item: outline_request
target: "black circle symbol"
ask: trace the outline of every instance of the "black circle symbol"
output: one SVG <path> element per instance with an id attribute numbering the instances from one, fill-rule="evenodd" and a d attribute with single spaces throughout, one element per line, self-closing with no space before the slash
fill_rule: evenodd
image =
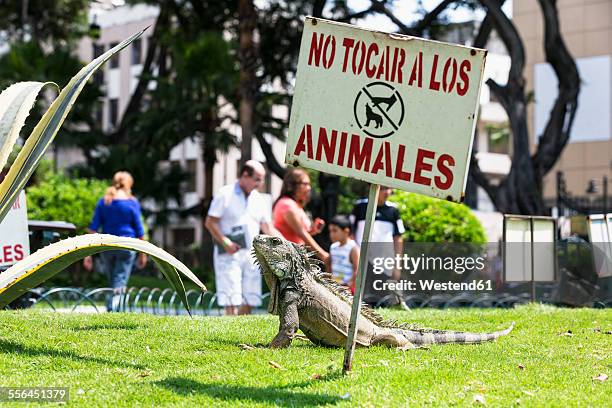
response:
<path id="1" fill-rule="evenodd" d="M 383 82 L 372 82 L 361 89 L 356 96 L 354 104 L 354 116 L 358 126 L 366 135 L 376 138 L 385 138 L 390 136 L 396 132 L 400 127 L 404 118 L 404 104 L 400 94 L 393 86 Z"/>

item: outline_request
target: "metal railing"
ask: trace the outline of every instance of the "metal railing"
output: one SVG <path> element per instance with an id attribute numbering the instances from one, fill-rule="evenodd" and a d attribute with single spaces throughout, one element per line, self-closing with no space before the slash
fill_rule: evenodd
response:
<path id="1" fill-rule="evenodd" d="M 364 301 L 376 307 L 384 307 L 403 304 L 409 308 L 437 308 L 441 309 L 461 307 L 478 308 L 511 308 L 516 305 L 528 303 L 532 296 L 527 293 L 516 295 L 507 293 L 497 294 L 472 294 L 468 292 L 456 294 L 439 294 L 435 295 L 411 294 L 406 296 L 394 293 L 381 297 L 364 297 Z M 17 302 L 13 302 L 7 309 L 14 309 L 31 307 L 63 312 L 91 312 L 96 313 L 105 312 L 108 297 L 113 295 L 113 288 L 97 288 L 91 289 L 67 287 L 56 288 L 38 288 L 31 290 Z M 157 315 L 188 315 L 180 298 L 174 290 L 167 288 L 129 287 L 123 294 L 116 295 L 116 312 L 145 313 Z M 186 296 L 192 315 L 223 315 L 223 306 L 218 305 L 219 294 L 209 292 L 203 293 L 193 289 L 186 292 Z M 255 313 L 266 313 L 270 293 L 259 296 L 261 305 L 255 308 Z M 601 308 L 612 307 L 612 298 L 596 302 L 593 306 Z M 543 297 L 541 303 L 552 303 L 549 298 Z M 256 295 L 249 295 L 250 299 Z"/>

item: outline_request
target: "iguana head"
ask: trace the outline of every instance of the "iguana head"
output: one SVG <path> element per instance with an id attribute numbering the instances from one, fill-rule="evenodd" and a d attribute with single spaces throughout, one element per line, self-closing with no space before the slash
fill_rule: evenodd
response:
<path id="1" fill-rule="evenodd" d="M 290 242 L 280 238 L 262 234 L 255 237 L 253 242 L 254 254 L 261 267 L 264 274 L 271 273 L 281 280 L 292 276 L 295 263 L 302 258 L 303 255 L 299 253 L 296 247 Z"/>

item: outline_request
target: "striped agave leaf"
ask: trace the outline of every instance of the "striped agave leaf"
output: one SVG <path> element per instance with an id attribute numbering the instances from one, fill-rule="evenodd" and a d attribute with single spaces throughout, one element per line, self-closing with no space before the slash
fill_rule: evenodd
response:
<path id="1" fill-rule="evenodd" d="M 59 90 L 56 84 L 49 82 L 45 83 L 32 81 L 30 82 L 22 82 L 14 84 L 5 89 L 0 95 L 0 171 L 5 165 L 28 115 L 37 98 L 38 94 L 45 85 L 51 85 Z"/>
<path id="2" fill-rule="evenodd" d="M 0 221 L 3 219 L 39 163 L 64 121 L 76 99 L 88 80 L 99 67 L 116 53 L 127 46 L 134 40 L 142 35 L 143 31 L 133 35 L 91 62 L 77 73 L 55 99 L 27 139 L 24 145 L 0 186 Z M 11 97 L 16 89 L 9 88 L 2 93 L 3 96 L 7 91 L 6 99 L 14 102 L 15 106 L 6 106 L 5 113 L 0 118 L 0 128 L 6 128 L 11 129 L 4 138 L 0 135 L 0 151 L 3 156 L 13 148 L 16 136 L 21 128 L 29 110 L 27 103 L 30 102 L 30 108 L 38 91 L 32 96 L 37 86 L 28 87 L 20 85 L 18 96 Z M 20 99 L 24 108 L 17 108 L 17 103 Z M 6 162 L 1 162 L 0 171 Z M 16 114 L 11 114 L 15 109 L 19 110 Z M 16 132 L 11 131 L 16 128 Z"/>
<path id="3" fill-rule="evenodd" d="M 193 282 L 204 292 L 206 288 L 202 282 L 181 262 L 165 251 L 148 242 L 133 238 L 121 237 L 105 234 L 88 234 L 66 239 L 42 248 L 14 265 L 0 275 L 0 310 L 13 300 L 27 292 L 30 288 L 35 287 L 58 273 L 70 265 L 88 256 L 106 251 L 121 249 L 134 250 L 148 254 L 153 260 L 176 291 L 187 310 L 190 311 L 184 286 L 180 274 L 185 276 Z"/>

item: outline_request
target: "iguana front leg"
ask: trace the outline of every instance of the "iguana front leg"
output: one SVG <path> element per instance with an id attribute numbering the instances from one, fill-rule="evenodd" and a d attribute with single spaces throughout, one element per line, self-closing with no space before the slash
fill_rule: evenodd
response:
<path id="1" fill-rule="evenodd" d="M 287 291 L 281 295 L 280 310 L 279 316 L 280 320 L 279 331 L 270 344 L 270 348 L 285 348 L 290 345 L 299 327 L 298 304 L 299 295 L 292 291 Z"/>

